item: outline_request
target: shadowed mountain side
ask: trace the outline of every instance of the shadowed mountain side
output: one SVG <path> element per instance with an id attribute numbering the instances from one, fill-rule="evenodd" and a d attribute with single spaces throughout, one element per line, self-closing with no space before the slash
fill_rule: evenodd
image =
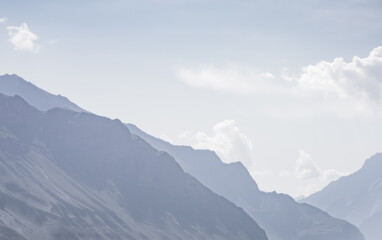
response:
<path id="1" fill-rule="evenodd" d="M 10 97 L 0 94 L 0 170 L 1 174 L 0 205 L 0 228 L 7 229 L 2 233 L 20 239 L 107 239 L 256 239 L 263 240 L 267 239 L 264 232 L 243 210 L 209 190 L 188 174 L 166 153 L 157 151 L 140 138 L 130 134 L 129 130 L 118 120 L 112 120 L 87 113 L 78 113 L 56 108 L 43 113 L 32 107 L 19 97 Z"/>
<path id="2" fill-rule="evenodd" d="M 206 186 L 215 192 L 225 197 L 248 212 L 266 232 L 269 239 L 274 240 L 306 240 L 338 240 L 363 239 L 362 235 L 356 227 L 342 220 L 333 218 L 324 212 L 310 205 L 297 203 L 290 196 L 283 194 L 271 193 L 267 193 L 260 191 L 257 185 L 245 167 L 240 162 L 228 164 L 222 162 L 214 152 L 206 150 L 196 150 L 191 147 L 185 146 L 176 146 L 147 134 L 132 124 L 127 124 L 130 132 L 142 138 L 155 148 L 161 151 L 167 152 L 175 158 L 185 171 L 193 175 Z"/>
<path id="3" fill-rule="evenodd" d="M 11 96 L 18 95 L 24 99 L 30 104 L 36 108 L 40 110 L 45 111 L 55 107 L 81 112 L 86 111 L 81 108 L 66 98 L 60 95 L 54 95 L 46 91 L 39 88 L 31 83 L 26 81 L 22 78 L 15 74 L 11 75 L 8 74 L 0 76 L 0 93 Z"/>
<path id="4" fill-rule="evenodd" d="M 314 205 L 326 211 L 330 214 L 337 217 L 345 219 L 358 226 L 364 234 L 367 240 L 381 240 L 382 232 L 381 228 L 382 224 L 382 153 L 379 153 L 366 160 L 361 169 L 350 175 L 342 177 L 337 180 L 332 182 L 322 190 L 300 201 Z"/>
<path id="5" fill-rule="evenodd" d="M 259 204 L 259 195 L 261 194 L 255 181 L 252 179 L 247 170 L 240 162 L 226 164 L 222 162 L 215 152 L 208 150 L 196 150 L 189 146 L 176 146 L 162 140 L 149 135 L 141 130 L 136 126 L 132 124 L 126 124 L 126 125 L 132 133 L 142 138 L 155 148 L 155 149 L 169 153 L 182 167 L 186 171 L 195 177 L 215 192 L 233 201 L 240 206 L 247 209 Z"/>
<path id="6" fill-rule="evenodd" d="M 297 204 L 293 199 L 286 195 L 271 193 L 264 193 L 258 190 L 257 184 L 251 177 L 248 172 L 241 163 L 224 164 L 214 152 L 206 150 L 194 150 L 193 148 L 185 146 L 175 146 L 146 134 L 133 125 L 127 125 L 131 131 L 140 136 L 156 148 L 170 153 L 182 167 L 186 172 L 190 173 L 205 185 L 215 192 L 229 199 L 237 205 L 242 207 L 263 226 L 266 228 L 268 237 L 273 240 L 286 239 L 347 239 L 347 235 L 352 235 L 349 239 L 363 239 L 358 230 L 346 222 L 332 218 L 321 211 L 309 205 Z"/>

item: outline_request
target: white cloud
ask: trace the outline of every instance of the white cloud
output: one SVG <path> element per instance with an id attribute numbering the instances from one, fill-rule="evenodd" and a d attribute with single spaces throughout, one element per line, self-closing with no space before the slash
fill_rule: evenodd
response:
<path id="1" fill-rule="evenodd" d="M 178 139 L 185 145 L 190 145 L 197 149 L 208 149 L 216 152 L 223 162 L 228 163 L 236 162 L 241 161 L 250 171 L 252 166 L 253 154 L 253 145 L 251 141 L 247 138 L 245 134 L 241 132 L 239 128 L 236 126 L 236 122 L 233 120 L 225 120 L 218 123 L 214 126 L 212 130 L 212 134 L 208 134 L 204 132 L 198 132 L 186 131 L 178 135 Z"/>
<path id="2" fill-rule="evenodd" d="M 260 76 L 266 78 L 270 79 L 274 78 L 274 75 L 272 73 L 266 72 L 264 72 L 260 74 Z"/>
<path id="3" fill-rule="evenodd" d="M 347 174 L 341 172 L 334 169 L 330 169 L 322 170 L 311 157 L 309 154 L 302 150 L 299 150 L 299 157 L 296 161 L 296 166 L 294 170 L 294 175 L 289 175 L 285 174 L 284 177 L 289 176 L 293 176 L 302 183 L 298 188 L 300 192 L 306 196 L 311 194 L 321 189 L 325 186 L 332 181 L 337 179 L 342 176 Z"/>
<path id="4" fill-rule="evenodd" d="M 275 190 L 281 192 L 287 193 L 295 197 L 308 196 L 322 189 L 332 181 L 336 180 L 340 177 L 348 174 L 334 169 L 322 169 L 306 151 L 300 150 L 294 166 L 289 169 L 283 170 L 276 173 L 272 170 L 272 172 L 258 170 L 251 172 L 252 175 L 260 187 L 271 184 L 274 186 L 265 190 L 270 191 Z"/>
<path id="5" fill-rule="evenodd" d="M 345 174 L 334 169 L 332 169 L 322 170 L 311 157 L 309 154 L 302 150 L 300 150 L 299 153 L 299 157 L 296 162 L 295 172 L 295 176 L 299 179 L 305 180 L 308 179 L 318 179 L 326 182 L 327 181 L 331 181 L 338 178 L 343 175 Z"/>
<path id="6" fill-rule="evenodd" d="M 362 58 L 355 56 L 350 62 L 346 62 L 343 58 L 335 58 L 332 62 L 322 61 L 314 65 L 310 65 L 302 68 L 300 75 L 297 77 L 292 77 L 284 74 L 284 79 L 291 81 L 297 81 L 300 87 L 304 89 L 310 89 L 323 91 L 327 94 L 333 93 L 342 98 L 351 98 L 364 105 L 379 107 L 382 105 L 382 46 L 373 49 L 370 53 L 368 57 Z"/>
<path id="7" fill-rule="evenodd" d="M 209 149 L 214 151 L 221 157 L 222 161 L 228 163 L 240 161 L 249 169 L 251 168 L 252 164 L 252 155 L 253 147 L 252 143 L 239 129 L 236 125 L 235 120 L 225 120 L 215 125 L 213 129 L 213 134 L 209 136 L 209 135 L 203 132 L 198 132 L 195 136 L 197 142 L 193 147 L 200 149 Z"/>
<path id="8" fill-rule="evenodd" d="M 3 17 L 4 18 L 0 18 L 0 25 L 2 23 L 6 23 L 7 22 L 7 18 Z"/>
<path id="9" fill-rule="evenodd" d="M 160 139 L 161 139 L 167 142 L 171 143 L 172 142 L 171 138 L 164 134 L 163 133 L 160 137 Z"/>
<path id="10" fill-rule="evenodd" d="M 254 92 L 259 87 L 264 84 L 263 82 L 268 80 L 274 78 L 273 74 L 266 72 L 262 73 L 258 72 L 246 67 L 242 67 L 232 66 L 219 68 L 212 66 L 207 67 L 203 67 L 199 69 L 194 69 L 182 68 L 179 70 L 177 75 L 180 80 L 184 82 L 190 86 L 200 88 L 207 88 L 223 92 L 227 92 L 239 94 L 246 94 Z"/>
<path id="11" fill-rule="evenodd" d="M 299 179 L 303 179 L 316 178 L 320 177 L 321 173 L 321 171 L 317 165 L 312 159 L 309 154 L 308 154 L 302 150 L 300 150 L 299 153 L 299 157 L 296 162 L 295 173 L 296 177 Z"/>
<path id="12" fill-rule="evenodd" d="M 9 41 L 14 47 L 17 50 L 23 51 L 38 52 L 38 47 L 35 42 L 38 38 L 37 34 L 32 33 L 26 23 L 24 23 L 19 26 L 21 27 L 13 26 L 9 26 L 7 27 L 8 33 L 10 37 Z"/>

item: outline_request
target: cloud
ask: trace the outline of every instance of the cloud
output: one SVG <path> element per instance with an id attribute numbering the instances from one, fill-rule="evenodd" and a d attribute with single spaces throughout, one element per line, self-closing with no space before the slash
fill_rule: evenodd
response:
<path id="1" fill-rule="evenodd" d="M 334 169 L 330 169 L 322 170 L 311 157 L 309 154 L 302 150 L 300 150 L 298 159 L 296 161 L 296 165 L 293 173 L 286 171 L 282 171 L 279 176 L 286 177 L 293 176 L 302 184 L 298 187 L 300 192 L 306 196 L 311 194 L 321 189 L 329 183 L 333 181 L 347 174 Z"/>
<path id="2" fill-rule="evenodd" d="M 270 79 L 274 78 L 274 75 L 272 73 L 266 72 L 264 72 L 260 74 L 261 77 Z"/>
<path id="3" fill-rule="evenodd" d="M 9 26 L 7 27 L 8 33 L 10 37 L 9 42 L 14 46 L 15 50 L 24 51 L 28 51 L 37 53 L 38 51 L 38 47 L 35 42 L 38 38 L 37 34 L 32 33 L 26 23 L 24 23 L 19 26 L 21 27 L 13 26 Z"/>
<path id="4" fill-rule="evenodd" d="M 283 78 L 289 81 L 297 81 L 299 85 L 302 89 L 318 90 L 329 94 L 333 93 L 341 98 L 351 98 L 364 105 L 378 107 L 382 107 L 382 46 L 373 49 L 370 53 L 368 57 L 362 58 L 355 56 L 350 62 L 346 62 L 343 58 L 335 58 L 332 62 L 322 61 L 314 65 L 310 65 L 302 68 L 300 75 L 297 77 L 288 76 L 284 71 Z"/>
<path id="5" fill-rule="evenodd" d="M 224 92 L 239 94 L 246 94 L 254 92 L 262 83 L 264 81 L 274 78 L 273 74 L 268 72 L 260 73 L 253 70 L 249 68 L 243 67 L 232 66 L 219 68 L 212 66 L 197 69 L 181 68 L 177 74 L 178 78 L 190 86 L 198 88 L 206 88 Z"/>
<path id="6" fill-rule="evenodd" d="M 309 154 L 308 154 L 302 150 L 300 150 L 299 153 L 299 157 L 296 162 L 295 173 L 296 177 L 299 179 L 303 179 L 316 178 L 320 177 L 321 173 L 321 171 L 317 165 L 312 159 Z"/>
<path id="7" fill-rule="evenodd" d="M 282 185 L 289 190 L 288 194 L 291 194 L 295 197 L 308 196 L 322 189 L 326 186 L 332 181 L 336 180 L 342 176 L 347 175 L 347 173 L 342 172 L 335 169 L 322 169 L 312 158 L 307 152 L 303 150 L 299 150 L 297 160 L 295 161 L 295 165 L 292 169 L 280 171 L 278 175 L 273 174 L 271 178 L 266 179 L 266 181 L 274 181 L 278 184 L 276 188 Z"/>
<path id="8" fill-rule="evenodd" d="M 246 135 L 240 131 L 236 124 L 235 120 L 225 120 L 218 123 L 214 126 L 212 130 L 212 134 L 208 134 L 204 132 L 194 132 L 187 130 L 177 136 L 178 140 L 179 140 L 185 145 L 190 145 L 197 149 L 208 149 L 216 152 L 223 162 L 228 163 L 236 162 L 240 161 L 250 170 L 252 165 L 253 153 L 253 146 L 252 142 L 248 139 Z"/>
<path id="9" fill-rule="evenodd" d="M 280 172 L 279 175 L 279 176 L 284 177 L 286 177 L 291 176 L 291 172 L 289 171 L 284 170 Z"/>
<path id="10" fill-rule="evenodd" d="M 311 157 L 309 154 L 302 150 L 300 150 L 299 153 L 299 158 L 296 160 L 295 175 L 298 179 L 306 180 L 307 179 L 318 179 L 324 181 L 331 181 L 338 178 L 343 175 L 345 175 L 345 174 L 334 169 L 332 169 L 322 170 Z"/>
<path id="11" fill-rule="evenodd" d="M 214 126 L 212 135 L 209 135 L 203 132 L 199 132 L 195 135 L 196 143 L 193 147 L 200 149 L 209 149 L 215 151 L 219 156 L 223 162 L 228 163 L 240 161 L 248 168 L 251 168 L 252 164 L 252 157 L 253 147 L 252 143 L 239 129 L 236 125 L 235 120 L 225 120 L 218 123 Z"/>
<path id="12" fill-rule="evenodd" d="M 164 134 L 163 133 L 160 137 L 160 139 L 161 139 L 167 142 L 172 143 L 172 142 L 171 138 Z"/>
<path id="13" fill-rule="evenodd" d="M 1 18 L 0 19 L 0 24 L 5 23 L 7 22 L 7 18 L 5 17 Z"/>

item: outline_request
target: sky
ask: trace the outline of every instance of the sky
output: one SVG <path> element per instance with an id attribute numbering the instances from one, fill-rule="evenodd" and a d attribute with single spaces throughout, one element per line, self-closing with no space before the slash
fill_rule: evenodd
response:
<path id="1" fill-rule="evenodd" d="M 329 182 L 359 169 L 366 159 L 382 149 L 382 2 L 378 0 L 309 0 L 305 1 L 257 0 L 121 0 L 46 1 L 0 0 L 0 74 L 16 74 L 53 94 L 60 94 L 93 113 L 135 124 L 148 133 L 173 143 L 214 150 L 226 163 L 241 161 L 247 168 L 262 190 L 287 193 L 295 197 L 310 194 L 326 186 Z"/>

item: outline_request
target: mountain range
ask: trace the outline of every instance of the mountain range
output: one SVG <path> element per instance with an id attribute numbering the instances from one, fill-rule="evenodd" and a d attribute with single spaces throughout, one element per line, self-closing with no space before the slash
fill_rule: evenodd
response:
<path id="1" fill-rule="evenodd" d="M 184 172 L 171 156 L 166 153 L 157 151 L 141 139 L 131 134 L 124 124 L 119 121 L 83 112 L 75 112 L 58 108 L 54 108 L 44 112 L 39 111 L 17 96 L 13 97 L 0 95 L 0 166 L 1 177 L 0 206 L 1 225 L 7 230 L 1 232 L 8 239 L 159 239 L 267 239 L 264 231 L 242 210 L 224 198 L 219 196 L 198 182 L 195 178 Z"/>
<path id="2" fill-rule="evenodd" d="M 247 169 L 239 162 L 227 164 L 222 162 L 215 152 L 207 150 L 196 150 L 189 146 L 176 146 L 162 140 L 149 135 L 141 130 L 133 124 L 127 124 L 130 131 L 143 139 L 158 150 L 167 152 L 174 157 L 184 170 L 194 176 L 202 183 L 210 189 L 241 207 L 266 231 L 268 238 L 272 240 L 296 239 L 320 239 L 324 240 L 355 239 L 363 239 L 358 230 L 350 224 L 342 220 L 334 218 L 317 208 L 307 204 L 298 203 L 291 197 L 285 194 L 279 194 L 275 192 L 268 193 L 260 191 L 256 183 L 250 175 Z"/>
<path id="3" fill-rule="evenodd" d="M 343 220 L 332 217 L 325 212 L 308 204 L 295 202 L 293 198 L 285 194 L 267 193 L 261 191 L 246 169 L 240 162 L 228 164 L 223 163 L 214 152 L 207 150 L 196 150 L 187 146 L 176 146 L 145 133 L 132 124 L 123 124 L 117 120 L 111 120 L 88 113 L 64 97 L 52 95 L 15 75 L 0 76 L 0 92 L 19 95 L 36 108 L 31 107 L 19 97 L 1 97 L 7 101 L 23 102 L 20 112 L 27 111 L 38 112 L 27 122 L 34 123 L 34 127 L 19 126 L 14 127 L 12 121 L 1 125 L 4 144 L 0 146 L 10 146 L 3 150 L 16 154 L 18 150 L 10 151 L 15 148 L 9 141 L 24 141 L 18 134 L 29 136 L 28 149 L 32 148 L 39 152 L 32 154 L 25 150 L 25 155 L 7 157 L 24 160 L 23 164 L 36 161 L 43 167 L 52 166 L 43 172 L 62 177 L 46 189 L 41 189 L 35 192 L 52 192 L 61 199 L 48 198 L 43 194 L 37 196 L 24 187 L 21 179 L 13 180 L 2 179 L 2 186 L 10 186 L 10 190 L 4 187 L 1 193 L 7 195 L 15 194 L 12 189 L 31 198 L 17 198 L 27 206 L 35 197 L 41 202 L 46 201 L 51 204 L 69 199 L 84 204 L 90 212 L 95 204 L 102 206 L 96 219 L 101 218 L 103 223 L 91 221 L 86 214 L 73 215 L 73 210 L 62 210 L 56 217 L 61 218 L 54 223 L 63 226 L 73 232 L 80 231 L 76 236 L 83 234 L 96 234 L 101 239 L 109 239 L 107 234 L 112 234 L 115 225 L 112 220 L 106 220 L 98 215 L 123 222 L 118 230 L 121 234 L 117 237 L 124 238 L 129 234 L 136 239 L 153 239 L 156 235 L 160 239 L 266 239 L 264 232 L 256 223 L 263 228 L 271 240 L 324 240 L 339 239 L 360 240 L 364 238 L 355 226 Z M 17 219 L 12 213 L 6 223 L 0 223 L 6 233 L 24 234 L 30 230 L 25 230 L 14 222 L 21 222 L 31 230 L 35 227 L 34 223 L 30 226 L 25 223 L 23 214 L 18 215 L 22 220 Z M 87 233 L 82 227 L 78 229 L 62 224 L 61 220 L 70 225 L 72 218 L 82 223 L 90 221 L 92 227 Z M 87 193 L 65 196 L 55 192 L 70 185 L 75 185 L 72 190 L 64 193 Z M 45 184 L 46 179 L 35 177 L 36 189 Z M 18 82 L 18 87 L 9 87 L 12 80 Z M 125 226 L 137 226 L 126 233 Z M 24 167 L 32 177 L 34 170 Z M 76 205 L 67 208 L 84 210 Z M 48 228 L 49 235 L 57 228 Z M 20 118 L 19 123 L 25 123 L 26 118 Z M 12 117 L 20 117 L 14 111 Z M 12 112 L 12 108 L 1 112 Z M 189 189 L 190 180 L 194 188 Z M 39 209 L 40 205 L 31 207 Z M 2 162 L 8 160 L 2 157 Z M 105 212 L 104 207 L 110 210 Z"/>
<path id="4" fill-rule="evenodd" d="M 328 212 L 333 216 L 340 218 L 345 219 L 359 227 L 367 240 L 380 240 L 382 236 L 382 153 L 379 153 L 366 160 L 361 169 L 352 174 L 343 177 L 331 183 L 322 190 L 300 201 L 314 205 Z"/>
<path id="5" fill-rule="evenodd" d="M 17 95 L 22 96 L 22 98 L 28 102 L 28 103 L 42 111 L 46 111 L 53 108 L 61 108 L 69 110 L 81 112 L 85 112 L 85 110 L 81 108 L 66 98 L 60 95 L 54 95 L 46 91 L 23 79 L 15 74 L 10 75 L 6 74 L 0 77 L 0 92 L 6 95 L 12 96 Z"/>

